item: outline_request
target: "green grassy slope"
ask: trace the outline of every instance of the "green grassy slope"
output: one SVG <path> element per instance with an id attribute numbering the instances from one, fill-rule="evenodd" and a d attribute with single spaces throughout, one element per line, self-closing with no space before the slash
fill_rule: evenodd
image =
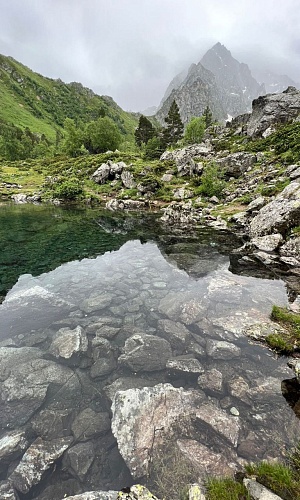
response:
<path id="1" fill-rule="evenodd" d="M 107 116 L 113 119 L 127 140 L 133 139 L 133 133 L 137 123 L 137 118 L 131 114 L 124 111 L 109 97 L 96 95 L 90 90 L 77 83 L 66 84 L 60 80 L 54 80 L 35 73 L 25 66 L 11 58 L 0 55 L 0 120 L 13 124 L 23 129 L 27 127 L 33 132 L 40 134 L 45 134 L 48 139 L 53 140 L 57 131 L 62 128 L 65 118 L 73 118 L 77 124 L 81 122 L 85 123 L 96 119 L 101 116 Z"/>

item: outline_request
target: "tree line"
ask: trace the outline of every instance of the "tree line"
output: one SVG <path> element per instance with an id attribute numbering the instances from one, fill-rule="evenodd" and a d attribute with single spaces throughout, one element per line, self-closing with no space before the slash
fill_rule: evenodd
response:
<path id="1" fill-rule="evenodd" d="M 0 158 L 13 161 L 18 160 L 50 156 L 57 154 L 63 154 L 73 157 L 89 154 L 95 154 L 117 149 L 124 139 L 116 123 L 110 118 L 102 115 L 98 120 L 76 124 L 73 119 L 67 118 L 64 122 L 64 130 L 57 129 L 55 142 L 49 141 L 44 134 L 32 133 L 29 128 L 22 129 L 12 124 L 0 122 Z M 189 144 L 201 142 L 206 128 L 213 123 L 212 114 L 208 106 L 202 116 L 192 118 L 184 130 L 178 106 L 174 99 L 165 120 L 165 126 L 161 128 L 155 127 L 147 117 L 141 115 L 134 134 L 136 146 L 144 152 L 146 158 L 151 159 L 157 158 L 169 147 L 178 144 Z"/>

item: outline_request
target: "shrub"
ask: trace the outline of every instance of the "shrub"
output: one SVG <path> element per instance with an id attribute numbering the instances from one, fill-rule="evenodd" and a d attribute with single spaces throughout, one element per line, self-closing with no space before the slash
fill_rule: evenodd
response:
<path id="1" fill-rule="evenodd" d="M 217 163 L 212 162 L 205 168 L 201 178 L 201 184 L 199 188 L 199 193 L 205 195 L 203 196 L 210 197 L 215 196 L 220 197 L 222 193 L 225 186 L 224 176 L 223 171 L 215 164 Z"/>
<path id="2" fill-rule="evenodd" d="M 82 184 L 78 179 L 74 178 L 67 179 L 69 180 L 64 180 L 58 183 L 53 185 L 51 192 L 51 196 L 54 198 L 73 200 L 79 197 L 83 192 L 83 188 Z"/>

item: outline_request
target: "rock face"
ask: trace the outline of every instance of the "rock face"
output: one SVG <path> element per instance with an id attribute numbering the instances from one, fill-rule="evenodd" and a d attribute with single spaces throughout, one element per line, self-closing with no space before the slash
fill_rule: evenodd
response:
<path id="1" fill-rule="evenodd" d="M 293 87 L 288 87 L 285 91 L 279 94 L 269 94 L 254 100 L 252 105 L 253 109 L 252 113 L 247 124 L 247 135 L 251 137 L 266 137 L 273 131 L 276 125 L 290 122 L 298 117 L 300 113 L 300 91 Z"/>
<path id="2" fill-rule="evenodd" d="M 290 228 L 300 224 L 300 183 L 296 182 L 292 182 L 272 201 L 263 207 L 250 223 L 250 236 L 254 237 L 267 235 L 273 233 L 279 233 L 283 235 L 286 235 Z"/>
<path id="3" fill-rule="evenodd" d="M 113 415 L 112 424 L 112 430 L 118 442 L 119 449 L 134 478 L 142 477 L 147 474 L 150 462 L 155 459 L 155 455 L 160 446 L 177 438 L 176 426 L 180 426 L 180 422 L 184 419 L 186 432 L 193 436 L 197 435 L 197 429 L 210 430 L 217 435 L 220 443 L 225 440 L 234 449 L 237 445 L 240 428 L 239 419 L 228 415 L 225 411 L 217 409 L 200 391 L 185 391 L 181 388 L 177 389 L 169 384 L 160 384 L 151 388 L 133 389 L 117 392 L 113 401 L 112 408 Z M 198 471 L 203 477 L 206 473 L 207 469 L 199 460 Z M 232 452 L 232 464 L 230 468 L 231 472 L 237 467 Z M 188 442 L 185 438 L 180 444 L 179 449 L 188 446 Z M 188 454 L 190 462 L 196 461 L 193 454 Z M 204 450 L 209 454 L 205 445 L 201 445 Z M 217 475 L 221 470 L 214 469 Z"/>
<path id="4" fill-rule="evenodd" d="M 252 75 L 247 65 L 239 62 L 233 58 L 229 50 L 218 42 L 206 53 L 198 64 L 191 65 L 187 74 L 178 75 L 173 81 L 163 99 L 156 116 L 159 121 L 163 124 L 172 102 L 175 98 L 178 105 L 183 123 L 188 123 L 193 116 L 201 116 L 208 105 L 215 119 L 224 120 L 250 111 L 252 100 L 265 93 L 265 87 L 259 84 Z"/>

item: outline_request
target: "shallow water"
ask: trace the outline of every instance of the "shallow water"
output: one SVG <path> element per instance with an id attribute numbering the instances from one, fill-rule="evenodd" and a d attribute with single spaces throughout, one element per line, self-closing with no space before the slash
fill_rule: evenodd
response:
<path id="1" fill-rule="evenodd" d="M 294 377 L 284 358 L 279 359 L 263 347 L 248 341 L 243 332 L 250 325 L 268 320 L 272 305 L 287 305 L 286 290 L 283 281 L 235 275 L 229 271 L 229 254 L 239 243 L 227 233 L 203 228 L 192 232 L 171 230 L 162 227 L 154 216 L 118 216 L 95 210 L 72 210 L 50 207 L 0 207 L 1 239 L 1 281 L 3 294 L 10 288 L 0 308 L 0 337 L 2 349 L 9 348 L 14 355 L 24 353 L 15 366 L 2 365 L 0 381 L 2 434 L 13 429 L 24 430 L 30 443 L 40 436 L 50 441 L 63 436 L 76 436 L 72 446 L 85 443 L 80 450 L 82 471 L 75 468 L 70 451 L 53 466 L 40 484 L 31 488 L 24 498 L 59 499 L 62 493 L 73 494 L 92 489 L 118 489 L 132 480 L 117 448 L 115 440 L 107 427 L 84 439 L 74 431 L 78 417 L 88 409 L 105 418 L 110 418 L 111 399 L 116 388 L 145 387 L 167 382 L 177 387 L 202 391 L 215 406 L 229 412 L 233 406 L 239 411 L 240 437 L 236 453 L 239 461 L 274 457 L 282 454 L 295 440 L 300 428 L 298 420 L 282 395 L 281 382 Z M 218 373 L 223 381 L 217 390 L 204 377 L 197 382 L 199 374 L 177 369 L 153 369 L 150 362 L 141 369 L 120 361 L 125 342 L 134 334 L 145 334 L 167 339 L 170 343 L 173 357 L 179 359 L 182 355 L 196 358 L 201 363 L 205 374 Z M 79 325 L 86 336 L 89 346 L 70 358 L 57 357 L 52 349 L 60 329 L 75 329 Z M 61 379 L 53 374 L 44 380 L 45 394 L 34 393 L 38 384 L 29 362 L 32 354 L 58 370 L 63 365 L 67 368 Z M 188 333 L 183 343 L 168 334 L 169 325 L 180 325 Z M 64 417 L 51 426 L 47 420 L 53 412 Z M 8 397 L 15 383 L 22 386 L 23 393 Z M 213 348 L 220 341 L 228 342 L 222 355 Z M 9 476 L 11 464 L 6 462 L 2 468 L 2 478 Z M 71 387 L 63 381 L 68 374 L 77 380 Z M 16 465 L 21 457 L 21 453 L 10 462 Z"/>

